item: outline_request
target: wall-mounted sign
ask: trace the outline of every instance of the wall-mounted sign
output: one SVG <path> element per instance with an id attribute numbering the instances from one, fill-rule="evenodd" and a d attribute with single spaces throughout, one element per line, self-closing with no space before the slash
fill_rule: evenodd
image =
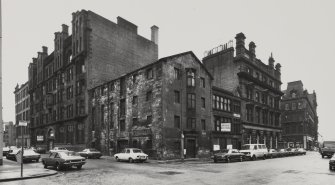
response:
<path id="1" fill-rule="evenodd" d="M 241 117 L 240 114 L 235 113 L 232 115 L 236 118 L 240 118 Z"/>
<path id="2" fill-rule="evenodd" d="M 27 121 L 19 121 L 18 127 L 19 126 L 27 126 Z"/>
<path id="3" fill-rule="evenodd" d="M 221 123 L 221 132 L 231 132 L 231 123 Z"/>
<path id="4" fill-rule="evenodd" d="M 37 136 L 37 141 L 43 141 L 44 139 L 44 137 L 42 136 Z"/>
<path id="5" fill-rule="evenodd" d="M 220 145 L 213 145 L 213 151 L 217 151 L 220 150 Z"/>

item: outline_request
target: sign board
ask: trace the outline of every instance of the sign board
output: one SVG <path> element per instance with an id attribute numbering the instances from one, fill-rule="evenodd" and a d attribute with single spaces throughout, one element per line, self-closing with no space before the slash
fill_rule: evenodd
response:
<path id="1" fill-rule="evenodd" d="M 220 145 L 213 145 L 213 151 L 217 151 L 220 150 Z"/>
<path id="2" fill-rule="evenodd" d="M 233 149 L 233 145 L 227 145 L 227 149 Z"/>
<path id="3" fill-rule="evenodd" d="M 240 118 L 241 117 L 240 114 L 235 113 L 232 115 L 236 118 Z"/>
<path id="4" fill-rule="evenodd" d="M 43 141 L 44 140 L 43 136 L 37 136 L 37 141 Z"/>
<path id="5" fill-rule="evenodd" d="M 27 121 L 19 121 L 18 127 L 19 126 L 27 126 Z"/>
<path id="6" fill-rule="evenodd" d="M 221 132 L 231 132 L 231 123 L 221 123 Z"/>
<path id="7" fill-rule="evenodd" d="M 16 159 L 17 163 L 21 163 L 22 159 L 22 155 L 21 157 L 22 153 L 21 155 L 22 150 L 19 150 L 17 154 L 16 155 Z"/>

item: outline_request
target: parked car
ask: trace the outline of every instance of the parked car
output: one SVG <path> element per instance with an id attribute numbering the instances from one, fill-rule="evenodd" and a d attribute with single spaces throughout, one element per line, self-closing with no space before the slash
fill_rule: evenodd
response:
<path id="1" fill-rule="evenodd" d="M 269 149 L 267 157 L 270 158 L 274 158 L 281 157 L 281 152 L 279 150 L 273 149 Z"/>
<path id="2" fill-rule="evenodd" d="M 114 158 L 118 161 L 127 161 L 131 162 L 131 163 L 136 161 L 143 162 L 147 160 L 148 159 L 148 155 L 144 153 L 143 152 L 141 149 L 133 148 L 126 148 L 121 151 L 121 152 L 114 155 Z"/>
<path id="3" fill-rule="evenodd" d="M 3 147 L 3 156 L 5 156 L 10 152 L 10 148 L 8 147 Z"/>
<path id="4" fill-rule="evenodd" d="M 64 147 L 55 147 L 51 150 L 48 151 L 51 152 L 58 152 L 63 151 L 65 152 L 70 151 L 68 150 Z"/>
<path id="5" fill-rule="evenodd" d="M 288 156 L 291 156 L 298 155 L 298 152 L 296 148 L 287 148 L 286 151 L 288 152 Z"/>
<path id="6" fill-rule="evenodd" d="M 330 158 L 332 157 L 335 152 L 335 141 L 324 141 L 319 150 L 320 153 L 323 159 L 326 156 Z"/>
<path id="7" fill-rule="evenodd" d="M 94 148 L 87 148 L 89 149 L 85 149 L 82 151 L 77 153 L 81 156 L 85 158 L 95 158 L 99 159 L 102 155 L 102 153 Z"/>
<path id="8" fill-rule="evenodd" d="M 22 149 L 12 149 L 14 150 L 10 150 L 12 151 L 10 152 L 6 155 L 6 159 L 12 160 L 16 161 L 16 154 Z"/>
<path id="9" fill-rule="evenodd" d="M 24 151 L 23 154 L 23 162 L 31 162 L 33 161 L 38 162 L 40 158 L 40 154 L 37 153 L 30 149 L 25 149 L 27 150 L 22 150 Z M 18 149 L 14 150 L 6 156 L 6 158 L 12 160 L 16 161 L 17 159 L 16 157 L 19 152 L 20 150 L 21 152 L 21 149 Z"/>
<path id="10" fill-rule="evenodd" d="M 42 147 L 37 147 L 33 150 L 36 152 L 40 154 L 45 154 L 46 152 L 46 148 Z"/>
<path id="11" fill-rule="evenodd" d="M 86 163 L 86 159 L 80 156 L 76 156 L 74 152 L 70 151 L 60 151 L 56 152 L 51 152 L 49 156 L 45 158 L 42 158 L 42 163 L 44 166 L 44 168 L 47 168 L 48 166 L 52 166 L 56 168 L 57 171 L 67 168 L 76 167 L 77 169 L 81 169 L 84 164 Z"/>
<path id="12" fill-rule="evenodd" d="M 215 154 L 214 155 L 213 159 L 215 163 L 220 162 L 218 161 L 223 161 L 228 163 L 233 160 L 242 162 L 244 160 L 245 156 L 245 154 L 241 153 L 236 149 L 225 149 Z"/>
<path id="13" fill-rule="evenodd" d="M 331 170 L 335 170 L 335 155 L 330 159 L 329 164 L 329 169 Z"/>
<path id="14" fill-rule="evenodd" d="M 298 155 L 306 155 L 306 150 L 303 148 L 298 148 Z"/>
<path id="15" fill-rule="evenodd" d="M 289 156 L 289 152 L 285 149 L 280 149 L 279 151 L 281 156 L 284 157 L 285 157 Z"/>
<path id="16" fill-rule="evenodd" d="M 250 158 L 252 160 L 256 160 L 258 158 L 263 158 L 265 160 L 268 154 L 268 151 L 265 145 L 266 144 L 246 144 L 244 145 L 243 145 L 241 150 L 240 151 L 240 152 L 245 154 L 247 158 Z"/>

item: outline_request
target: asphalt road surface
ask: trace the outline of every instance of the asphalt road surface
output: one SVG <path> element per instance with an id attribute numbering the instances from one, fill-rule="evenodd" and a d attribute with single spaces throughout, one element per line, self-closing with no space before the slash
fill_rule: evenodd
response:
<path id="1" fill-rule="evenodd" d="M 335 184 L 335 171 L 330 171 L 328 167 L 329 158 L 322 159 L 319 153 L 315 152 L 307 152 L 307 155 L 252 161 L 225 163 L 214 163 L 211 161 L 191 161 L 183 163 L 179 162 L 167 163 L 162 164 L 157 162 L 141 163 L 116 162 L 109 159 L 88 159 L 86 163 L 81 170 L 73 169 L 64 171 L 57 175 L 43 178 L 8 182 L 3 184 L 16 185 L 27 185 L 34 184 L 38 185 L 47 184 L 55 185 L 66 184 L 114 184 L 135 184 L 133 185 L 158 184 L 190 184 L 194 185 L 199 184 L 249 184 L 287 184 L 285 185 L 298 184 L 310 185 L 314 184 L 331 185 Z M 43 168 L 42 164 L 38 163 L 32 163 L 33 166 Z"/>

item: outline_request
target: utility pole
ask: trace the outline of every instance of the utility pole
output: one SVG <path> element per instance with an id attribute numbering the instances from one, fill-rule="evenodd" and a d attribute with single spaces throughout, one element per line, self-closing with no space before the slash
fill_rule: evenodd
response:
<path id="1" fill-rule="evenodd" d="M 3 163 L 3 125 L 2 108 L 2 5 L 1 7 L 2 1 L 0 0 L 0 165 L 4 164 Z"/>

